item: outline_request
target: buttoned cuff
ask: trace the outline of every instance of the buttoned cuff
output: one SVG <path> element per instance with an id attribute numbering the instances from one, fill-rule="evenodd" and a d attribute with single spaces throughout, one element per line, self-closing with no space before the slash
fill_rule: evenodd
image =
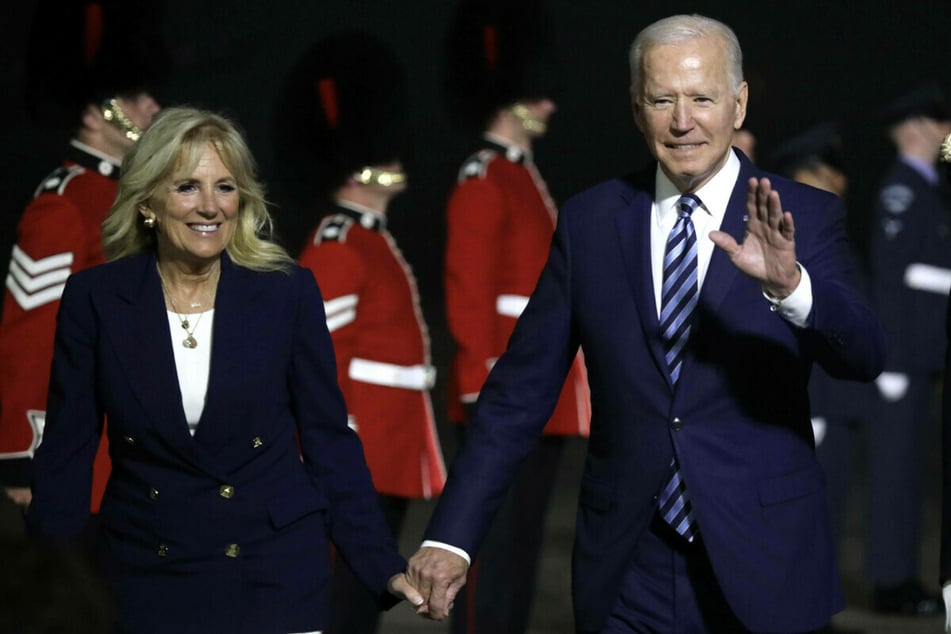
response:
<path id="1" fill-rule="evenodd" d="M 770 304 L 770 309 L 778 313 L 785 319 L 798 327 L 803 328 L 807 325 L 808 319 L 813 303 L 813 298 L 810 278 L 807 271 L 801 264 L 796 262 L 801 274 L 800 283 L 790 295 L 781 299 L 772 296 L 764 290 L 763 295 Z"/>
<path id="2" fill-rule="evenodd" d="M 464 558 L 467 564 L 471 565 L 471 559 L 468 553 L 461 549 L 442 542 L 431 540 L 424 540 L 421 545 L 421 547 L 429 547 L 438 548 L 449 551 L 460 556 L 460 557 Z"/>

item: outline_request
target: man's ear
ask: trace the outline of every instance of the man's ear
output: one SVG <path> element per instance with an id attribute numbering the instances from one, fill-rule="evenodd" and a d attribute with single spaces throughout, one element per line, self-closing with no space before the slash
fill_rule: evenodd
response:
<path id="1" fill-rule="evenodd" d="M 748 97 L 748 86 L 747 82 L 743 81 L 738 89 L 736 97 L 736 107 L 734 119 L 734 129 L 740 129 L 744 123 L 747 111 Z"/>

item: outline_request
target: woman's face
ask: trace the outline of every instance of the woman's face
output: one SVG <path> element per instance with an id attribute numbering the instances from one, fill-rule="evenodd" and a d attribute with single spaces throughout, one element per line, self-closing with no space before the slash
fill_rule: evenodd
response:
<path id="1" fill-rule="evenodd" d="M 200 159 L 192 173 L 175 175 L 158 187 L 148 206 L 139 210 L 146 217 L 155 217 L 159 259 L 168 262 L 177 262 L 191 268 L 201 268 L 213 264 L 229 244 L 235 229 L 239 207 L 239 193 L 235 178 L 225 166 L 214 146 L 209 143 L 204 149 Z"/>

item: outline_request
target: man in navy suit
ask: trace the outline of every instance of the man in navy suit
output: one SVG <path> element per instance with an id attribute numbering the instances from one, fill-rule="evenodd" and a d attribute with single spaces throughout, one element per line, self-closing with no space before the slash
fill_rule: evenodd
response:
<path id="1" fill-rule="evenodd" d="M 702 16 L 675 16 L 653 23 L 637 36 L 631 50 L 633 113 L 656 163 L 629 176 L 603 183 L 570 199 L 561 212 L 547 263 L 509 344 L 481 391 L 475 418 L 408 574 L 428 601 L 417 610 L 430 618 L 443 619 L 463 582 L 466 569 L 519 462 L 537 440 L 579 346 L 584 347 L 592 398 L 591 436 L 581 485 L 574 550 L 572 592 L 578 632 L 804 632 L 823 627 L 843 604 L 830 532 L 822 471 L 815 456 L 806 384 L 814 360 L 834 376 L 871 380 L 880 371 L 886 342 L 879 321 L 854 289 L 841 200 L 831 194 L 764 173 L 731 148 L 732 132 L 743 124 L 748 96 L 739 44 L 729 26 Z M 691 302 L 674 310 L 674 325 L 668 328 L 671 301 L 661 290 L 673 280 Z M 686 244 L 683 270 L 663 270 L 681 243 Z"/>

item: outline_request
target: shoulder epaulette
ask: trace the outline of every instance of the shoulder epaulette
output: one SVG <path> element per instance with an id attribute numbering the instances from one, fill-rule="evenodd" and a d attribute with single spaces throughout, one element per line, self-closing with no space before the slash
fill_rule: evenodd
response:
<path id="1" fill-rule="evenodd" d="M 353 219 L 344 214 L 335 214 L 326 217 L 322 220 L 315 234 L 314 244 L 319 244 L 323 242 L 346 242 L 346 236 L 349 229 L 354 223 Z"/>
<path id="2" fill-rule="evenodd" d="M 77 165 L 73 165 L 69 167 L 59 167 L 49 174 L 40 184 L 34 192 L 34 198 L 45 193 L 53 193 L 58 195 L 62 195 L 69 181 L 86 171 L 84 167 Z"/>
<path id="3" fill-rule="evenodd" d="M 496 150 L 486 148 L 480 150 L 469 157 L 463 164 L 459 171 L 457 178 L 458 182 L 462 182 L 473 178 L 484 179 L 486 176 L 488 165 L 500 155 Z"/>

